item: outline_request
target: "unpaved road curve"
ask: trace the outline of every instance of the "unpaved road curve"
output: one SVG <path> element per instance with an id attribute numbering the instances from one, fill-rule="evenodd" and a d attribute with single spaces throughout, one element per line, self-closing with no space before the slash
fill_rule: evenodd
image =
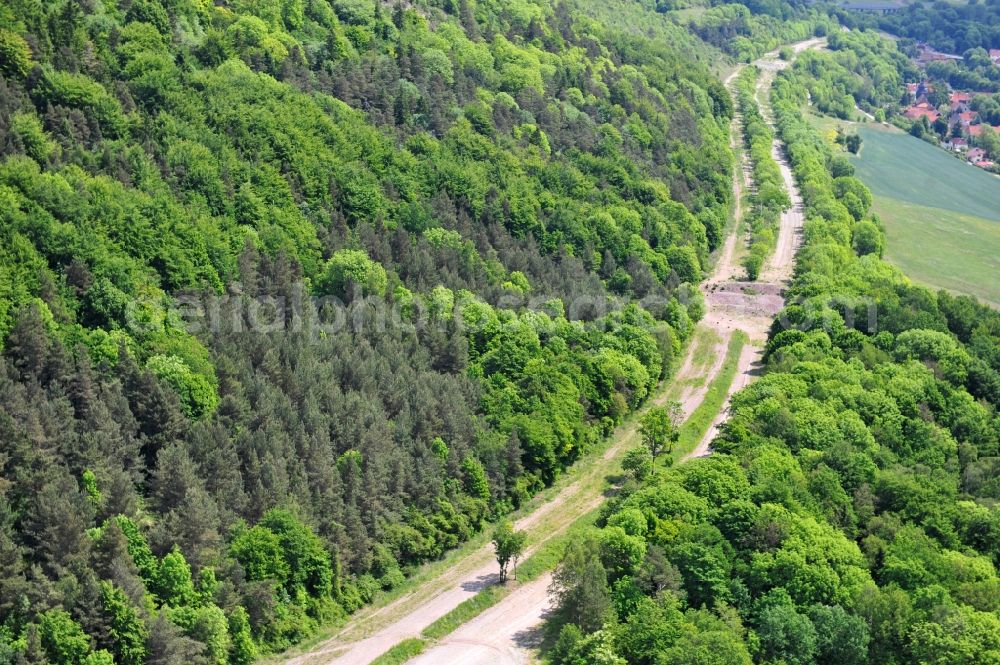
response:
<path id="1" fill-rule="evenodd" d="M 779 244 L 762 278 L 753 284 L 735 281 L 732 262 L 735 230 L 727 240 L 712 275 L 702 286 L 706 296 L 707 315 L 700 325 L 707 326 L 718 334 L 717 361 L 711 366 L 715 373 L 721 368 L 729 338 L 735 329 L 744 331 L 751 341 L 741 350 L 736 376 L 729 389 L 726 404 L 698 446 L 681 461 L 709 454 L 709 445 L 725 418 L 731 396 L 744 387 L 759 373 L 764 344 L 771 321 L 783 305 L 782 292 L 792 274 L 801 226 L 801 198 L 779 145 L 780 165 L 793 204 L 789 214 L 798 209 L 798 214 L 781 215 Z M 425 653 L 409 661 L 414 665 L 522 665 L 532 661 L 532 649 L 539 641 L 539 627 L 550 607 L 548 592 L 552 574 L 546 574 L 517 588 L 498 603 L 462 626 Z M 685 412 L 688 416 L 703 398 L 712 380 L 707 377 L 701 390 L 692 391 L 684 399 Z M 676 378 L 683 379 L 692 369 L 693 345 Z M 777 51 L 755 63 L 763 69 L 776 67 Z M 819 38 L 793 45 L 795 53 L 824 43 Z M 738 173 L 734 183 L 734 191 L 739 197 L 740 183 Z M 725 79 L 728 86 L 739 70 Z"/>
<path id="2" fill-rule="evenodd" d="M 521 664 L 531 662 L 531 648 L 538 645 L 540 636 L 540 623 L 549 607 L 548 589 L 552 575 L 548 573 L 518 588 L 496 605 L 460 627 L 446 638 L 443 642 L 409 662 L 414 665 L 470 665 Z"/>

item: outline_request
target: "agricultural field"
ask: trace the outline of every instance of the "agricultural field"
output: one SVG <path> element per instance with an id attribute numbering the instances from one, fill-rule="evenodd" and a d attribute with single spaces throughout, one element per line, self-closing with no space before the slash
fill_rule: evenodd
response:
<path id="1" fill-rule="evenodd" d="M 857 128 L 863 139 L 861 154 L 852 158 L 860 178 L 869 185 L 875 197 L 874 208 L 885 225 L 888 243 L 887 259 L 900 266 L 913 280 L 932 286 L 973 295 L 1000 308 L 1000 285 L 994 277 L 1000 273 L 1000 178 L 964 163 L 938 148 L 898 131 L 863 125 Z"/>

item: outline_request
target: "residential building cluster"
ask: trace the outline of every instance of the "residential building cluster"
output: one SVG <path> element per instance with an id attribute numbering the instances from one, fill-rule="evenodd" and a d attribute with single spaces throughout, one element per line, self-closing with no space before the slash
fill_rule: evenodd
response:
<path id="1" fill-rule="evenodd" d="M 993 169 L 995 164 L 980 147 L 972 147 L 972 143 L 986 132 L 1000 131 L 1000 125 L 992 126 L 981 121 L 979 115 L 970 105 L 972 98 L 978 94 L 992 94 L 960 91 L 949 91 L 947 105 L 935 106 L 930 100 L 936 90 L 928 80 L 907 84 L 907 105 L 901 114 L 908 119 L 918 121 L 925 117 L 929 126 L 948 137 L 942 143 L 942 147 L 955 152 L 962 153 L 969 163 L 984 169 Z M 1000 61 L 1000 51 L 991 51 L 991 57 L 995 54 Z M 947 128 L 943 127 L 941 123 L 947 123 Z"/>

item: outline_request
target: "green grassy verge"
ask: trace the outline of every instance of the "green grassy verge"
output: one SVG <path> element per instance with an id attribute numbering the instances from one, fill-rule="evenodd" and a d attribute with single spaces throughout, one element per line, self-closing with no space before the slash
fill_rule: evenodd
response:
<path id="1" fill-rule="evenodd" d="M 479 592 L 474 596 L 464 601 L 424 629 L 421 634 L 428 639 L 440 639 L 446 636 L 462 625 L 494 605 L 507 595 L 511 587 L 489 586 Z"/>
<path id="2" fill-rule="evenodd" d="M 883 197 L 917 205 L 1000 222 L 1000 178 L 968 164 L 937 147 L 897 130 L 887 129 L 870 125 L 858 125 L 858 131 L 863 141 L 860 155 L 851 158 L 859 177 L 870 187 L 876 198 Z"/>
<path id="3" fill-rule="evenodd" d="M 882 221 L 886 231 L 888 249 L 886 258 L 898 266 L 914 281 L 934 287 L 975 296 L 995 307 L 1000 307 L 1000 282 L 995 277 L 1000 274 L 1000 223 L 974 216 L 911 204 L 891 198 L 876 196 L 874 208 Z"/>
<path id="4" fill-rule="evenodd" d="M 371 662 L 371 665 L 401 665 L 420 654 L 427 648 L 427 641 L 419 638 L 410 638 L 399 643 Z"/>
<path id="5" fill-rule="evenodd" d="M 489 586 L 467 600 L 462 601 L 460 605 L 424 629 L 420 634 L 428 639 L 437 640 L 449 635 L 464 623 L 478 616 L 495 605 L 510 592 L 511 587 Z"/>
<path id="6" fill-rule="evenodd" d="M 726 358 L 718 373 L 709 386 L 702 401 L 680 428 L 680 437 L 671 454 L 675 462 L 695 448 L 705 435 L 725 402 L 738 369 L 740 355 L 743 347 L 749 340 L 742 331 L 736 331 L 730 338 L 727 349 Z"/>
<path id="7" fill-rule="evenodd" d="M 888 250 L 885 258 L 899 267 L 914 281 L 931 287 L 974 296 L 1000 309 L 1000 283 L 995 278 L 1000 268 L 1000 178 L 973 167 L 945 151 L 894 128 L 871 123 L 852 125 L 863 138 L 860 155 L 850 157 L 859 176 L 872 190 L 874 198 L 873 208 L 885 226 Z M 810 113 L 809 121 L 822 131 L 830 134 L 851 123 Z"/>
<path id="8" fill-rule="evenodd" d="M 709 371 L 715 359 L 714 351 L 720 339 L 719 335 L 713 330 L 698 325 L 689 343 L 691 360 L 690 367 L 693 375 L 685 379 L 678 378 L 672 381 L 667 393 L 669 399 L 678 400 L 688 388 L 698 388 L 704 385 Z"/>

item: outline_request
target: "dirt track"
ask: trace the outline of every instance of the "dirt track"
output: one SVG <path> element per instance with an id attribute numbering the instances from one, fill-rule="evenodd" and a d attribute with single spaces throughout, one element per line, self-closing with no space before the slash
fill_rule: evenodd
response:
<path id="1" fill-rule="evenodd" d="M 549 607 L 548 588 L 551 582 L 551 574 L 547 573 L 517 588 L 497 604 L 457 629 L 428 651 L 409 662 L 414 665 L 519 665 L 531 662 L 531 650 L 540 640 L 539 627 Z M 679 400 L 685 416 L 689 416 L 704 398 L 712 380 L 722 368 L 732 329 L 713 336 L 704 336 L 701 344 L 709 346 L 712 362 L 708 370 L 694 365 L 693 356 L 700 350 L 692 343 L 685 361 L 672 380 L 679 381 L 704 377 L 704 381 L 684 389 Z M 745 345 L 741 363 L 746 359 L 749 368 L 756 353 L 746 354 L 751 345 Z M 604 496 L 597 496 L 588 509 L 597 508 L 604 500 Z M 655 402 L 666 402 L 667 394 L 663 392 Z M 628 442 L 637 441 L 633 427 Z"/>
<path id="2" fill-rule="evenodd" d="M 707 313 L 700 325 L 716 334 L 700 336 L 714 360 L 708 368 L 695 366 L 694 355 L 706 353 L 693 343 L 673 382 L 690 382 L 679 398 L 686 417 L 699 405 L 724 362 L 729 340 L 735 329 L 746 332 L 750 341 L 740 353 L 737 374 L 729 391 L 730 396 L 751 381 L 757 373 L 769 325 L 783 304 L 782 290 L 791 275 L 801 227 L 801 213 L 792 214 L 800 204 L 781 217 L 778 246 L 760 281 L 752 283 L 738 281 L 744 272 L 737 258 L 742 239 L 734 229 L 720 250 L 711 277 L 703 283 Z M 402 640 L 419 636 L 423 629 L 497 579 L 491 546 L 486 545 L 461 558 L 453 567 L 428 580 L 416 590 L 383 607 L 361 610 L 339 634 L 307 653 L 284 660 L 286 665 L 365 665 Z M 496 605 L 465 624 L 411 663 L 423 664 L 482 665 L 520 664 L 531 662 L 531 649 L 537 642 L 537 629 L 549 604 L 547 590 L 552 576 L 546 575 L 518 587 Z M 608 472 L 608 463 L 638 440 L 637 424 L 634 419 L 614 432 L 613 442 L 603 456 L 603 464 L 594 464 L 547 502 L 516 522 L 516 528 L 529 531 L 530 549 L 563 532 L 574 521 L 600 505 L 605 497 L 592 481 Z M 740 201 L 749 172 L 742 154 L 734 175 L 737 222 L 742 209 Z M 728 402 L 701 442 L 685 459 L 709 454 L 709 444 L 728 410 Z M 799 200 L 790 171 L 782 162 L 782 172 L 794 202 Z M 779 68 L 776 51 L 757 63 L 762 69 Z M 663 404 L 669 396 L 665 389 L 652 400 L 653 405 Z M 817 45 L 821 40 L 812 40 L 796 45 L 796 52 Z M 729 86 L 739 68 L 724 81 Z M 733 135 L 739 136 L 737 123 Z"/>

